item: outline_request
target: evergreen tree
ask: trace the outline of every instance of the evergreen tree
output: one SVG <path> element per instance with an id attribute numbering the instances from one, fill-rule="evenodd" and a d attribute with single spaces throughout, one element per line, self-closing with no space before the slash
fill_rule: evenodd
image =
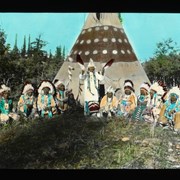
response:
<path id="1" fill-rule="evenodd" d="M 19 58 L 19 50 L 17 46 L 17 35 L 16 33 L 15 39 L 15 43 L 13 49 L 11 53 L 11 56 L 12 60 Z"/>
<path id="2" fill-rule="evenodd" d="M 33 55 L 36 57 L 40 57 L 45 56 L 43 55 L 48 53 L 44 50 L 41 49 L 47 45 L 47 42 L 41 39 L 41 35 L 39 35 L 37 39 L 36 37 L 36 40 L 32 42 L 31 43 L 32 47 L 31 47 Z"/>
<path id="3" fill-rule="evenodd" d="M 26 36 L 24 36 L 24 41 L 23 46 L 21 52 L 21 56 L 24 57 L 25 57 L 26 53 Z"/>
<path id="4" fill-rule="evenodd" d="M 65 45 L 63 48 L 62 57 L 64 61 L 65 59 Z"/>
<path id="5" fill-rule="evenodd" d="M 6 32 L 2 29 L 0 29 L 0 57 L 4 55 L 6 50 L 6 44 L 5 46 L 7 35 L 4 33 Z"/>
<path id="6" fill-rule="evenodd" d="M 49 59 L 52 59 L 53 55 L 52 57 L 51 48 L 49 54 Z"/>
<path id="7" fill-rule="evenodd" d="M 28 46 L 27 53 L 28 57 L 31 57 L 32 53 L 30 52 L 32 51 L 31 44 L 31 39 L 29 34 L 28 42 Z"/>
<path id="8" fill-rule="evenodd" d="M 60 59 L 61 61 L 62 57 L 61 46 L 57 46 L 56 49 L 55 53 L 55 57 L 56 59 Z"/>

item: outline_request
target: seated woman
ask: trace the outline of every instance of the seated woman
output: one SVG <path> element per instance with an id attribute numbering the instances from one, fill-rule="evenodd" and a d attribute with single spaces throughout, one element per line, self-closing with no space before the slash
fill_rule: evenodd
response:
<path id="1" fill-rule="evenodd" d="M 148 106 L 146 108 L 143 114 L 144 120 L 151 123 L 156 121 L 157 123 L 157 119 L 159 118 L 159 115 L 161 107 L 162 102 L 163 104 L 162 97 L 165 92 L 163 89 L 163 87 L 161 86 L 156 82 L 152 84 L 150 88 L 150 102 Z"/>
<path id="2" fill-rule="evenodd" d="M 131 115 L 134 110 L 136 106 L 137 100 L 136 96 L 134 92 L 135 91 L 134 89 L 134 85 L 132 81 L 130 80 L 125 80 L 124 83 L 124 93 L 119 100 L 118 109 L 117 115 L 120 116 L 126 116 Z"/>
<path id="3" fill-rule="evenodd" d="M 180 115 L 179 117 L 180 110 L 180 91 L 178 87 L 174 87 L 170 89 L 167 95 L 167 99 L 162 108 L 161 109 L 160 113 L 159 120 L 158 119 L 160 125 L 164 127 L 169 127 L 176 130 L 180 130 Z"/>
<path id="4" fill-rule="evenodd" d="M 101 116 L 110 117 L 115 115 L 117 110 L 118 100 L 114 95 L 114 91 L 112 87 L 110 86 L 107 90 L 107 92 L 105 96 L 101 99 L 100 106 L 100 114 Z"/>
<path id="5" fill-rule="evenodd" d="M 132 120 L 137 120 L 135 121 L 141 120 L 139 121 L 144 121 L 143 114 L 143 113 L 146 108 L 150 103 L 150 96 L 149 91 L 150 87 L 149 83 L 145 82 L 140 86 L 140 95 L 138 95 L 137 100 L 137 106 L 134 111 L 132 115 Z"/>
<path id="6" fill-rule="evenodd" d="M 0 102 L 0 113 L 1 111 L 0 118 L 0 122 L 4 124 L 11 121 L 16 120 L 14 121 L 19 120 L 19 115 L 18 117 L 17 113 L 13 112 L 13 102 L 11 98 L 9 98 L 10 92 L 10 88 L 5 85 L 2 85 L 1 88 L 1 97 L 2 95 Z"/>
<path id="7" fill-rule="evenodd" d="M 56 89 L 55 102 L 56 100 L 57 109 L 59 113 L 64 113 L 68 108 L 68 92 L 65 88 L 65 86 L 63 82 L 59 80 L 58 81 L 54 83 Z"/>
<path id="8" fill-rule="evenodd" d="M 55 113 L 56 115 L 56 105 L 53 95 L 54 97 L 55 91 L 53 84 L 50 81 L 46 80 L 44 80 L 44 82 L 43 80 L 39 86 L 38 91 L 39 94 L 38 95 L 37 103 L 38 111 L 40 112 L 40 116 L 43 117 L 45 117 L 52 118 Z"/>
<path id="9" fill-rule="evenodd" d="M 18 103 L 18 111 L 26 117 L 32 117 L 30 118 L 37 117 L 38 117 L 37 110 L 36 99 L 33 93 L 34 93 L 34 86 L 33 88 L 32 84 L 28 83 L 29 84 L 25 84 L 23 88 L 22 95 L 21 95 L 19 100 Z"/>

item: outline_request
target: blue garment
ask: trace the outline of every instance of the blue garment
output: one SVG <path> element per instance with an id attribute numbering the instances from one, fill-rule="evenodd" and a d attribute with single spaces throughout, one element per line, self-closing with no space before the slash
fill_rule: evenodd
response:
<path id="1" fill-rule="evenodd" d="M 86 115 L 90 115 L 90 113 L 88 105 L 88 101 L 85 101 L 85 112 L 84 110 L 85 114 Z"/>
<path id="2" fill-rule="evenodd" d="M 51 99 L 54 97 L 50 94 L 48 94 L 48 102 L 47 107 L 51 107 Z M 48 117 L 51 118 L 52 118 L 53 114 L 52 115 L 52 111 L 48 111 Z M 44 103 L 44 96 L 46 95 L 42 95 L 41 97 L 41 101 L 43 105 Z M 45 111 L 43 110 L 41 110 L 41 117 L 44 117 Z"/>
<path id="3" fill-rule="evenodd" d="M 27 97 L 26 99 L 25 95 L 22 95 L 22 97 L 24 101 L 24 112 L 28 117 L 31 113 L 31 109 L 30 111 L 27 107 L 27 104 L 32 105 L 33 105 L 35 100 L 34 97 L 31 99 L 30 98 L 32 97 Z M 32 100 L 32 101 L 31 102 L 31 100 Z"/>
<path id="4" fill-rule="evenodd" d="M 11 111 L 12 113 L 13 105 L 12 99 L 9 99 L 8 98 L 7 103 L 4 101 L 6 100 L 2 97 L 0 101 L 0 112 L 3 114 L 9 114 Z M 8 107 L 4 107 L 6 106 L 6 104 L 9 106 Z"/>
<path id="5" fill-rule="evenodd" d="M 142 115 L 143 111 L 146 109 L 147 105 L 147 101 L 145 101 L 146 97 L 143 95 L 141 95 L 138 97 L 137 106 L 134 111 L 132 115 L 132 120 L 138 120 L 143 121 L 144 119 Z"/>
<path id="6" fill-rule="evenodd" d="M 172 121 L 175 113 L 174 113 L 170 115 L 169 112 L 174 110 L 176 112 L 180 111 L 180 101 L 177 100 L 175 103 L 171 103 L 170 100 L 167 100 L 165 103 L 166 108 L 164 116 L 170 121 Z"/>

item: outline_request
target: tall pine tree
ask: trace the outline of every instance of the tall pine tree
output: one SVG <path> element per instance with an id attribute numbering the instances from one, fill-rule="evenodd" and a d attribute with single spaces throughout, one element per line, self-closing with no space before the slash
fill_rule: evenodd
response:
<path id="1" fill-rule="evenodd" d="M 36 57 L 41 57 L 45 55 L 47 55 L 47 52 L 45 50 L 41 49 L 47 45 L 47 42 L 41 39 L 41 33 L 36 40 L 32 42 L 31 43 L 32 47 L 31 47 L 33 55 Z"/>
<path id="2" fill-rule="evenodd" d="M 31 57 L 32 56 L 32 52 L 30 51 L 32 51 L 31 44 L 31 38 L 29 34 L 28 42 L 28 46 L 27 53 L 28 57 Z"/>
<path id="3" fill-rule="evenodd" d="M 0 29 L 0 56 L 3 56 L 5 54 L 6 48 L 6 44 L 5 46 L 6 41 L 6 37 L 7 37 L 4 30 L 2 29 Z"/>
<path id="4" fill-rule="evenodd" d="M 61 46 L 57 46 L 56 49 L 55 53 L 55 57 L 56 59 L 60 59 L 61 61 L 62 57 Z"/>
<path id="5" fill-rule="evenodd" d="M 65 59 L 65 54 L 66 56 L 65 51 L 65 45 L 63 48 L 62 57 L 64 61 Z"/>
<path id="6" fill-rule="evenodd" d="M 26 56 L 26 36 L 24 36 L 24 41 L 23 46 L 21 50 L 21 56 L 24 57 Z"/>
<path id="7" fill-rule="evenodd" d="M 15 43 L 13 49 L 11 53 L 11 58 L 14 59 L 18 59 L 19 57 L 19 50 L 17 44 L 17 35 L 16 33 L 15 39 Z"/>
<path id="8" fill-rule="evenodd" d="M 51 48 L 49 54 L 49 59 L 52 59 L 53 55 L 52 57 Z"/>

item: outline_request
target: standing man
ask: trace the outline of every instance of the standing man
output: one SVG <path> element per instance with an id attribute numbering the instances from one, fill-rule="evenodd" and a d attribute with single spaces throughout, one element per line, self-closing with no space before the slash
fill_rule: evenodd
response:
<path id="1" fill-rule="evenodd" d="M 90 59 L 89 63 L 87 68 L 88 68 L 87 72 L 86 73 L 84 68 L 84 71 L 82 68 L 82 71 L 79 77 L 80 80 L 84 80 L 84 115 L 90 115 L 93 113 L 97 113 L 99 110 L 99 81 L 102 81 L 104 78 L 104 69 L 102 70 L 102 74 L 100 74 L 97 72 L 96 71 L 96 67 L 92 59 Z"/>

